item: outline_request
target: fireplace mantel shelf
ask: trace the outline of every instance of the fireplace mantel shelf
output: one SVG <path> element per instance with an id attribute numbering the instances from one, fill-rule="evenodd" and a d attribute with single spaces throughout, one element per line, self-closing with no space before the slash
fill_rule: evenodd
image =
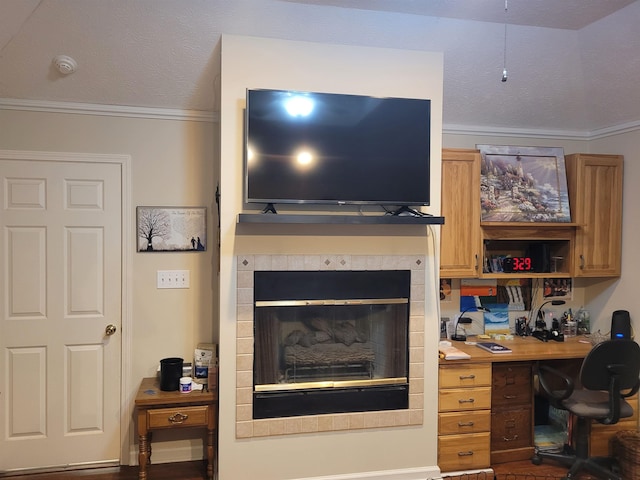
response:
<path id="1" fill-rule="evenodd" d="M 444 224 L 444 217 L 436 216 L 383 215 L 341 215 L 305 214 L 281 214 L 259 213 L 254 214 L 244 213 L 240 213 L 238 217 L 238 223 L 250 224 L 362 224 L 377 225 L 390 224 L 413 225 L 424 225 L 431 224 L 440 225 Z"/>

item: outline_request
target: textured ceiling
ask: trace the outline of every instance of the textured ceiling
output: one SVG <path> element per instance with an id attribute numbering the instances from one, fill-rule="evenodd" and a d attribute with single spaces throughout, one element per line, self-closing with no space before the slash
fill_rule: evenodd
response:
<path id="1" fill-rule="evenodd" d="M 496 131 L 525 130 L 583 136 L 610 129 L 640 126 L 640 91 L 636 85 L 640 74 L 640 2 L 634 0 L 509 0 L 507 12 L 502 0 L 43 0 L 1 0 L 0 5 L 0 108 L 63 102 L 216 112 L 217 65 L 215 53 L 222 33 L 327 43 L 444 52 L 444 127 L 473 130 L 480 128 Z M 66 54 L 78 61 L 77 73 L 64 77 L 51 65 L 54 55 Z M 506 39 L 507 82 L 501 82 L 505 48 L 505 20 L 508 24 Z"/>

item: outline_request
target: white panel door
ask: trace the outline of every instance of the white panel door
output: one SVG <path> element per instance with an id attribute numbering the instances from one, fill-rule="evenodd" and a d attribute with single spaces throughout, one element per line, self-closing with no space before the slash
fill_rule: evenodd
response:
<path id="1" fill-rule="evenodd" d="M 121 289 L 121 165 L 112 163 L 13 160 L 3 158 L 0 163 L 0 404 L 0 472 L 38 468 L 51 468 L 73 465 L 118 462 L 120 453 Z M 116 332 L 110 335 L 106 333 L 109 325 L 116 326 Z"/>

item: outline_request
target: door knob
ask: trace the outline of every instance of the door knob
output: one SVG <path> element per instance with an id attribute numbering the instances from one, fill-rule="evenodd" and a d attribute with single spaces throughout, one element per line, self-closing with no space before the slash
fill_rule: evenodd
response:
<path id="1" fill-rule="evenodd" d="M 115 325 L 111 324 L 110 324 L 105 328 L 105 332 L 107 336 L 110 336 L 117 332 L 117 328 Z"/>

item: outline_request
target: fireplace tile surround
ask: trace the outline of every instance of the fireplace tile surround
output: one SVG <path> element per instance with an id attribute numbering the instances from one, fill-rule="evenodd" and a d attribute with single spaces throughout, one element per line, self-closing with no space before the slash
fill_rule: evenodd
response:
<path id="1" fill-rule="evenodd" d="M 426 257 L 422 255 L 262 255 L 240 255 L 236 257 L 237 265 L 236 401 L 236 438 L 241 439 L 282 435 L 365 429 L 369 428 L 396 427 L 423 424 L 424 384 L 424 325 L 425 303 L 425 273 Z M 411 274 L 411 287 L 409 329 L 409 409 L 348 413 L 312 415 L 253 420 L 253 298 L 254 271 L 323 271 L 327 270 L 409 270 Z"/>

